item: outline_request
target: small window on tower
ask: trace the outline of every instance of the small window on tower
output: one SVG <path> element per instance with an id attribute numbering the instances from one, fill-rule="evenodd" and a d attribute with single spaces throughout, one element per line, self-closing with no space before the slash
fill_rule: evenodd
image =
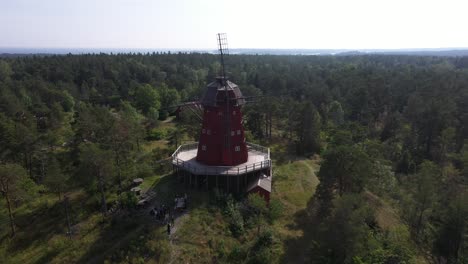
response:
<path id="1" fill-rule="evenodd" d="M 202 151 L 206 151 L 206 145 L 202 145 Z"/>
<path id="2" fill-rule="evenodd" d="M 209 129 L 207 129 L 207 135 L 211 135 L 211 130 Z"/>
<path id="3" fill-rule="evenodd" d="M 222 112 L 220 112 L 222 111 L 218 112 L 218 116 L 222 116 Z"/>
<path id="4" fill-rule="evenodd" d="M 237 130 L 237 135 L 241 135 L 241 131 L 239 130 Z"/>
<path id="5" fill-rule="evenodd" d="M 236 111 L 233 111 L 233 115 L 235 116 L 236 115 Z"/>
<path id="6" fill-rule="evenodd" d="M 236 152 L 240 151 L 240 146 L 236 146 L 235 149 L 235 151 L 238 151 Z"/>
<path id="7" fill-rule="evenodd" d="M 202 134 L 205 134 L 206 133 L 206 129 L 202 129 Z"/>
<path id="8" fill-rule="evenodd" d="M 235 135 L 235 131 L 231 131 L 231 136 L 234 136 Z"/>

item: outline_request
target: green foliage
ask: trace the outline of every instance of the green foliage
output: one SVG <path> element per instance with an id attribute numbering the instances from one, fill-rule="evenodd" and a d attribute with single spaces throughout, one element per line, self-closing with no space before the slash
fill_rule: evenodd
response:
<path id="1" fill-rule="evenodd" d="M 179 103 L 180 99 L 180 95 L 176 89 L 167 87 L 167 85 L 163 84 L 162 86 L 158 88 L 158 91 L 160 95 L 161 108 L 166 109 Z"/>
<path id="2" fill-rule="evenodd" d="M 124 206 L 127 208 L 134 209 L 136 207 L 138 200 L 134 192 L 125 192 L 125 196 L 124 194 L 125 199 L 123 200 L 124 202 Z"/>
<path id="3" fill-rule="evenodd" d="M 283 206 L 280 200 L 275 198 L 273 198 L 272 200 L 271 198 L 269 205 L 268 218 L 270 222 L 274 222 L 282 215 L 283 211 Z"/>
<path id="4" fill-rule="evenodd" d="M 321 165 L 318 175 L 320 182 L 317 192 L 318 197 L 321 202 L 320 206 L 322 215 L 327 215 L 330 209 L 331 204 L 330 203 L 336 192 L 340 197 L 346 193 L 357 193 L 361 192 L 373 175 L 373 165 L 369 156 L 356 145 L 342 145 L 332 149 L 327 150 L 323 157 L 324 159 Z"/>
<path id="5" fill-rule="evenodd" d="M 52 157 L 49 161 L 47 165 L 47 170 L 46 175 L 43 182 L 45 186 L 49 189 L 49 191 L 56 193 L 60 196 L 64 191 L 66 191 L 69 184 L 67 175 L 65 174 L 61 171 L 61 167 L 59 163 L 55 157 Z"/>
<path id="6" fill-rule="evenodd" d="M 16 232 L 15 224 L 14 219 L 12 208 L 13 199 L 21 200 L 27 198 L 27 195 L 31 193 L 36 189 L 34 184 L 28 177 L 27 179 L 27 174 L 23 167 L 16 164 L 9 163 L 5 164 L 0 164 L 0 192 L 5 200 L 5 204 L 7 208 L 10 222 L 11 232 L 12 236 L 14 236 Z"/>
<path id="7" fill-rule="evenodd" d="M 263 140 L 272 144 L 272 158 L 285 164 L 275 176 L 274 194 L 281 198 L 282 203 L 270 202 L 270 208 L 257 215 L 248 204 L 225 200 L 223 208 L 230 207 L 229 212 L 212 223 L 237 230 L 238 238 L 223 237 L 218 249 L 219 261 L 245 262 L 280 261 L 275 252 L 266 247 L 253 251 L 255 240 L 248 241 L 259 218 L 263 227 L 276 220 L 282 208 L 308 208 L 299 213 L 301 221 L 295 221 L 296 214 L 282 217 L 274 225 L 288 224 L 297 228 L 307 225 L 318 233 L 303 237 L 306 245 L 313 237 L 320 262 L 411 263 L 414 255 L 411 239 L 434 259 L 455 263 L 466 261 L 466 243 L 459 237 L 466 237 L 465 202 L 461 197 L 468 181 L 467 106 L 468 61 L 465 57 L 361 56 L 261 56 L 237 55 L 230 57 L 230 74 L 245 96 L 268 95 L 256 103 L 245 107 L 246 134 L 249 141 Z M 86 262 L 84 248 L 99 247 L 103 242 L 90 238 L 111 236 L 106 231 L 106 220 L 93 225 L 95 209 L 93 199 L 112 200 L 122 184 L 124 189 L 129 177 L 154 175 L 153 168 L 161 173 L 167 170 L 153 161 L 170 156 L 170 151 L 162 140 L 152 152 L 143 138 L 153 129 L 166 131 L 157 120 L 164 119 L 171 112 L 167 108 L 181 100 L 190 101 L 200 97 L 206 82 L 218 74 L 220 65 L 217 56 L 206 54 L 92 54 L 57 56 L 29 56 L 0 59 L 0 164 L 14 164 L 24 168 L 24 177 L 17 185 L 13 210 L 18 219 L 32 219 L 34 226 L 46 221 L 40 215 L 54 212 L 60 216 L 63 210 L 43 191 L 37 196 L 39 184 L 44 183 L 50 192 L 65 188 L 81 200 L 71 207 L 81 238 L 72 241 L 45 228 L 23 231 L 35 236 L 7 246 L 4 241 L 0 248 L 1 262 Z M 372 192 L 382 198 L 411 225 L 410 231 L 385 230 L 362 224 L 361 205 L 357 205 L 355 214 L 342 208 L 341 198 L 362 191 Z M 118 250 L 106 243 L 106 250 L 123 252 L 114 262 L 140 262 L 148 260 L 141 255 L 159 256 L 156 261 L 169 263 L 170 249 L 166 239 L 152 241 L 152 251 L 134 238 L 116 242 L 126 244 Z M 168 139 L 173 149 L 183 140 L 197 140 L 200 123 L 185 111 L 177 122 L 181 133 L 167 131 L 167 135 L 149 135 L 156 139 Z M 343 246 L 357 239 L 356 245 L 349 246 L 344 260 L 338 258 L 342 252 L 338 244 L 329 242 L 336 231 L 322 232 L 317 224 L 303 214 L 313 218 L 317 204 L 322 208 L 329 208 L 322 220 L 342 231 Z M 310 173 L 306 162 L 295 161 L 294 151 L 302 154 L 324 153 L 319 176 L 321 181 L 316 197 L 309 201 L 316 183 L 304 177 Z M 200 220 L 198 233 L 209 230 Z M 50 250 L 41 250 L 39 245 L 50 244 Z M 297 190 L 289 187 L 292 183 L 301 187 Z M 329 248 L 339 255 L 329 255 Z M 26 225 L 19 225 L 19 234 Z"/>
<path id="8" fill-rule="evenodd" d="M 344 112 L 341 105 L 338 101 L 333 101 L 330 105 L 328 111 L 328 119 L 331 124 L 335 126 L 338 126 L 343 124 L 344 122 Z"/>
<path id="9" fill-rule="evenodd" d="M 61 103 L 62 108 L 63 106 L 64 111 L 69 112 L 72 110 L 75 104 L 75 100 L 74 99 L 69 92 L 65 91 L 63 93 L 63 99 Z"/>
<path id="10" fill-rule="evenodd" d="M 411 238 L 408 229 L 404 226 L 398 226 L 383 234 L 373 234 L 376 244 L 376 248 L 364 255 L 353 257 L 352 263 L 384 264 L 389 263 L 416 263 L 415 254 L 415 250 L 410 242 Z"/>
<path id="11" fill-rule="evenodd" d="M 13 73 L 13 72 L 10 66 L 7 61 L 0 60 L 0 81 L 6 81 L 10 78 Z"/>
<path id="12" fill-rule="evenodd" d="M 164 129 L 155 129 L 157 128 L 150 130 L 148 133 L 147 139 L 150 140 L 160 140 L 165 139 L 167 135 L 167 131 Z"/>
<path id="13" fill-rule="evenodd" d="M 11 198 L 20 198 L 29 194 L 31 190 L 27 189 L 27 188 L 35 185 L 27 176 L 26 170 L 22 167 L 16 164 L 10 163 L 5 164 L 0 164 L 0 191 L 6 199 L 7 194 Z"/>
<path id="14" fill-rule="evenodd" d="M 320 152 L 321 148 L 320 132 L 321 126 L 321 118 L 319 113 L 313 104 L 307 101 L 302 107 L 299 113 L 299 121 L 297 125 L 296 131 L 298 139 L 298 151 L 300 154 L 311 153 L 316 153 Z"/>
<path id="15" fill-rule="evenodd" d="M 250 251 L 251 253 L 247 262 L 247 263 L 258 264 L 264 263 L 265 264 L 274 262 L 275 253 L 273 252 L 275 242 L 275 238 L 271 230 L 264 230 L 258 237 Z"/>
<path id="16" fill-rule="evenodd" d="M 468 142 L 465 142 L 465 143 L 464 147 L 460 153 L 460 160 L 462 164 L 463 168 L 462 173 L 464 177 L 463 180 L 466 183 L 468 183 Z"/>
<path id="17" fill-rule="evenodd" d="M 237 203 L 232 199 L 228 199 L 224 210 L 226 214 L 229 218 L 229 228 L 234 237 L 238 237 L 242 235 L 244 230 L 244 220 L 240 211 L 240 208 L 238 203 Z"/>
<path id="18" fill-rule="evenodd" d="M 114 165 L 111 152 L 100 148 L 97 144 L 91 143 L 85 143 L 80 146 L 80 163 L 78 173 L 79 180 L 92 192 L 97 189 L 99 190 L 101 198 L 101 209 L 103 213 L 107 213 L 107 205 L 105 192 L 107 184 L 112 176 L 114 175 Z"/>
<path id="19" fill-rule="evenodd" d="M 413 194 L 414 199 L 414 203 L 412 212 L 410 216 L 410 221 L 411 225 L 414 229 L 417 235 L 420 235 L 427 223 L 426 219 L 429 217 L 430 211 L 433 207 L 433 203 L 436 201 L 437 189 L 439 185 L 440 181 L 440 170 L 437 165 L 430 161 L 427 160 L 422 163 L 418 172 L 415 176 L 415 190 Z"/>
<path id="20" fill-rule="evenodd" d="M 468 248 L 468 242 L 464 239 L 468 234 L 468 195 L 466 191 L 458 195 L 452 200 L 449 203 L 443 210 L 445 211 L 441 221 L 438 226 L 434 243 L 434 248 L 438 255 L 442 256 L 449 263 L 456 263 L 460 260 L 467 257 L 466 249 Z"/>
<path id="21" fill-rule="evenodd" d="M 104 263 L 147 263 L 149 259 L 150 259 L 159 263 L 167 263 L 170 259 L 170 247 L 169 243 L 163 233 L 160 229 L 156 229 L 145 233 L 139 233 L 138 235 L 128 242 L 128 247 L 122 248 L 107 259 Z"/>
<path id="22" fill-rule="evenodd" d="M 135 95 L 135 103 L 138 109 L 140 109 L 143 113 L 148 114 L 150 118 L 158 119 L 155 115 L 160 107 L 161 106 L 160 101 L 160 95 L 157 90 L 150 85 L 146 84 L 140 86 L 136 88 Z"/>
<path id="23" fill-rule="evenodd" d="M 313 244 L 311 254 L 312 260 L 319 262 L 336 263 L 352 263 L 354 257 L 364 256 L 368 252 L 374 250 L 375 244 L 371 232 L 368 227 L 374 223 L 374 213 L 365 203 L 362 197 L 358 194 L 346 194 L 335 199 L 333 203 L 334 207 L 329 217 L 320 224 L 318 236 L 320 243 Z"/>
<path id="24" fill-rule="evenodd" d="M 139 178 L 146 178 L 153 175 L 154 173 L 153 169 L 150 165 L 146 163 L 142 163 L 137 167 L 137 171 L 135 176 Z"/>

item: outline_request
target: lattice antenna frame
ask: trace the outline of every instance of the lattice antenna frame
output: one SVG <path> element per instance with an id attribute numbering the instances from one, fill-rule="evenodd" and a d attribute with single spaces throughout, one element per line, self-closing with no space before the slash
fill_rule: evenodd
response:
<path id="1" fill-rule="evenodd" d="M 225 33 L 219 33 L 217 34 L 218 48 L 220 56 L 221 64 L 221 74 L 223 78 L 224 82 L 225 86 L 226 84 L 227 78 L 226 73 L 225 56 L 229 55 L 229 51 L 227 39 L 227 34 Z"/>
<path id="2" fill-rule="evenodd" d="M 227 39 L 227 33 L 218 33 L 217 36 L 219 53 L 220 55 L 221 65 L 222 83 L 225 89 L 226 114 L 224 119 L 225 127 L 225 132 L 224 139 L 225 146 L 228 151 L 227 152 L 229 156 L 229 161 L 231 157 L 230 147 L 231 149 L 230 122 L 230 101 L 228 89 L 228 84 L 226 74 L 225 60 L 225 56 L 229 54 L 228 44 Z"/>

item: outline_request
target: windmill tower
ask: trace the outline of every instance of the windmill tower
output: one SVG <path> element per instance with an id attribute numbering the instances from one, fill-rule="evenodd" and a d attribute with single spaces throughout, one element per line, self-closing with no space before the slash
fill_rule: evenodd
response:
<path id="1" fill-rule="evenodd" d="M 238 86 L 229 80 L 226 74 L 225 58 L 228 53 L 226 34 L 219 33 L 217 37 L 221 64 L 220 76 L 216 77 L 214 81 L 208 84 L 204 96 L 200 102 L 192 102 L 188 104 L 201 106 L 203 110 L 202 117 L 202 128 L 200 132 L 199 142 L 191 144 L 182 145 L 172 154 L 172 162 L 174 170 L 181 180 L 188 186 L 199 188 L 215 188 L 222 189 L 228 192 L 241 192 L 251 190 L 259 191 L 268 201 L 271 190 L 271 170 L 272 166 L 269 149 L 258 145 L 246 142 L 244 130 L 242 123 L 242 107 L 246 102 Z"/>
<path id="2" fill-rule="evenodd" d="M 221 62 L 221 76 L 217 77 L 215 81 L 209 84 L 201 102 L 203 109 L 203 120 L 196 161 L 208 165 L 213 165 L 232 166 L 244 163 L 248 160 L 248 155 L 243 126 L 241 108 L 245 103 L 245 99 L 237 85 L 229 81 L 225 72 L 225 60 L 224 56 L 228 54 L 227 43 L 225 34 L 218 34 L 218 43 Z"/>

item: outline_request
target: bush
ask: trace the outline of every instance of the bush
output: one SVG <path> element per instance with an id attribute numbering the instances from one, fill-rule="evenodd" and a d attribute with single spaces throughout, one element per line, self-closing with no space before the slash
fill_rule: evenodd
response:
<path id="1" fill-rule="evenodd" d="M 271 223 L 272 223 L 278 219 L 282 214 L 283 210 L 283 206 L 281 202 L 277 199 L 273 199 L 270 201 L 269 208 L 268 217 Z"/>
<path id="2" fill-rule="evenodd" d="M 153 175 L 153 171 L 152 167 L 148 164 L 143 162 L 144 163 L 139 164 L 139 166 L 137 168 L 137 177 L 141 178 L 145 178 Z"/>
<path id="3" fill-rule="evenodd" d="M 232 263 L 243 263 L 244 261 L 247 257 L 247 253 L 245 249 L 241 246 L 236 245 L 229 254 L 228 257 L 228 261 Z"/>
<path id="4" fill-rule="evenodd" d="M 167 131 L 166 131 L 162 129 L 153 129 L 149 131 L 147 136 L 147 140 L 160 140 L 164 139 L 167 135 Z"/>
<path id="5" fill-rule="evenodd" d="M 157 229 L 151 233 L 151 239 L 146 242 L 145 246 L 148 251 L 149 255 L 153 256 L 157 261 L 159 263 L 166 263 L 169 261 L 170 257 L 170 247 L 168 242 L 164 234 L 160 232 L 159 233 Z"/>
<path id="6" fill-rule="evenodd" d="M 127 208 L 134 209 L 137 203 L 137 198 L 133 192 L 126 192 L 125 195 L 125 199 L 123 201 L 125 207 Z"/>
<path id="7" fill-rule="evenodd" d="M 159 120 L 166 120 L 169 115 L 168 111 L 165 110 L 161 110 L 163 111 L 160 111 L 159 116 Z"/>
<path id="8" fill-rule="evenodd" d="M 216 254 L 219 259 L 222 259 L 227 255 L 226 248 L 224 240 L 221 239 L 217 244 L 215 250 L 216 250 Z"/>
<path id="9" fill-rule="evenodd" d="M 271 229 L 267 229 L 260 234 L 257 239 L 255 243 L 249 252 L 254 253 L 249 257 L 248 263 L 270 263 L 274 262 L 275 254 L 274 250 L 273 252 L 274 244 L 277 242 Z"/>
<path id="10" fill-rule="evenodd" d="M 238 204 L 231 199 L 232 200 L 229 200 L 225 210 L 227 214 L 230 218 L 229 219 L 229 227 L 231 232 L 234 237 L 238 237 L 243 233 L 244 229 L 244 220 L 240 211 L 239 206 Z"/>

